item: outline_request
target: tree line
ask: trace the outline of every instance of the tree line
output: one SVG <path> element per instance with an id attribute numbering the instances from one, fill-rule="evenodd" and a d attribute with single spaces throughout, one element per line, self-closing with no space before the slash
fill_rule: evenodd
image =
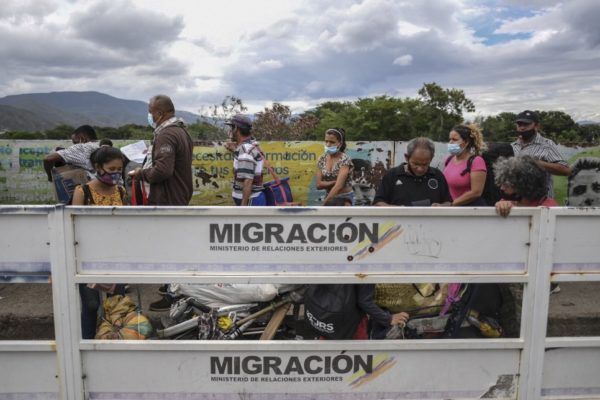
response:
<path id="1" fill-rule="evenodd" d="M 444 88 L 436 83 L 425 83 L 414 98 L 401 98 L 385 95 L 363 98 L 352 101 L 328 101 L 298 115 L 293 114 L 289 106 L 275 102 L 254 115 L 253 133 L 260 140 L 322 140 L 325 129 L 333 127 L 343 127 L 347 133 L 347 141 L 406 141 L 419 136 L 426 136 L 437 141 L 445 141 L 452 127 L 460 123 L 473 122 L 481 126 L 486 142 L 510 142 L 516 137 L 515 126 L 516 113 L 504 112 L 491 116 L 478 116 L 472 121 L 465 121 L 464 114 L 476 112 L 475 104 L 467 98 L 463 90 Z M 540 115 L 542 130 L 546 136 L 559 143 L 570 145 L 597 145 L 600 137 L 600 123 L 579 125 L 566 112 L 537 110 Z M 188 124 L 188 130 L 195 140 L 208 141 L 226 139 L 228 130 L 223 121 L 236 113 L 248 111 L 241 98 L 227 95 L 221 103 L 210 106 L 207 117 Z M 145 140 L 152 139 L 152 128 L 145 126 L 130 124 L 116 128 L 95 127 L 99 138 Z M 11 139 L 69 139 L 74 127 L 61 125 L 43 132 L 6 132 L 0 138 Z"/>

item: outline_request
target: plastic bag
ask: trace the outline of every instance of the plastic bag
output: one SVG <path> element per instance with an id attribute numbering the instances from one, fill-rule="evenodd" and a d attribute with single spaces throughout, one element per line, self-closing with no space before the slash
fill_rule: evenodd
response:
<path id="1" fill-rule="evenodd" d="M 202 303 L 210 307 L 221 307 L 226 305 L 256 302 L 264 302 L 272 300 L 278 293 L 277 287 L 272 284 L 214 284 L 210 285 L 200 284 L 171 284 L 170 291 L 177 295 L 181 295 L 193 297 Z"/>

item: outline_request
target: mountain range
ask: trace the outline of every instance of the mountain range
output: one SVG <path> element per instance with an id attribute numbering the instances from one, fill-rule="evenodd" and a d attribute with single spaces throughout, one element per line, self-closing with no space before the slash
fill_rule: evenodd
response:
<path id="1" fill-rule="evenodd" d="M 50 129 L 62 124 L 70 125 L 74 127 L 85 124 L 104 127 L 117 127 L 128 124 L 147 125 L 147 103 L 142 101 L 122 99 L 94 91 L 78 92 L 63 92 L 39 93 L 12 95 L 0 98 L 0 131 L 42 131 Z M 176 110 L 176 114 L 189 123 L 196 122 L 201 116 L 185 111 Z"/>

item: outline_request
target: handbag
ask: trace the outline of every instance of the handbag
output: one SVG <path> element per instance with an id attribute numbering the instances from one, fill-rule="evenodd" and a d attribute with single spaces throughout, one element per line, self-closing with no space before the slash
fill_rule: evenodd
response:
<path id="1" fill-rule="evenodd" d="M 131 194 L 131 206 L 145 206 L 148 204 L 148 200 L 144 183 L 138 180 L 132 179 Z"/>
<path id="2" fill-rule="evenodd" d="M 293 200 L 293 196 L 291 188 L 289 184 L 289 177 L 279 178 L 265 156 L 262 150 L 258 148 L 263 158 L 263 163 L 273 178 L 273 180 L 263 184 L 263 192 L 265 196 L 267 206 L 301 206 L 302 202 L 296 202 Z"/>

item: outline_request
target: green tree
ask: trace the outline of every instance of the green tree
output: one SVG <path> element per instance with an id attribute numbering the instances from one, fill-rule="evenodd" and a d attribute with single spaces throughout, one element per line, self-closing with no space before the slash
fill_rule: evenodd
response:
<path id="1" fill-rule="evenodd" d="M 485 142 L 510 142 L 516 139 L 516 130 L 515 126 L 516 114 L 511 112 L 504 112 L 497 115 L 487 117 L 477 121 L 482 129 Z"/>
<path id="2" fill-rule="evenodd" d="M 253 125 L 253 135 L 262 140 L 296 140 L 307 139 L 308 133 L 314 130 L 318 123 L 318 118 L 313 114 L 304 114 L 297 116 L 293 115 L 289 106 L 276 102 L 270 107 L 265 107 L 263 111 L 257 113 Z"/>
<path id="3" fill-rule="evenodd" d="M 560 111 L 537 111 L 540 117 L 541 125 L 541 129 L 547 137 L 551 138 L 557 142 L 577 141 L 579 134 L 579 128 L 571 116 L 564 112 Z"/>
<path id="4" fill-rule="evenodd" d="M 14 131 L 8 131 L 3 134 L 0 138 L 2 139 L 15 140 L 33 140 L 46 139 L 46 135 L 44 133 L 40 132 L 15 131 Z"/>
<path id="5" fill-rule="evenodd" d="M 228 128 L 224 125 L 225 121 L 229 119 L 236 114 L 246 112 L 247 108 L 244 104 L 242 99 L 232 95 L 225 96 L 221 103 L 208 106 L 208 110 L 205 112 L 201 108 L 200 113 L 204 115 L 216 129 L 209 131 L 206 127 L 200 126 L 196 127 L 200 130 L 198 134 L 201 135 L 214 136 L 214 140 L 223 140 L 227 139 L 228 133 Z"/>
<path id="6" fill-rule="evenodd" d="M 463 122 L 463 112 L 475 112 L 475 106 L 473 102 L 467 98 L 463 90 L 457 89 L 445 89 L 433 81 L 432 83 L 425 83 L 422 88 L 418 91 L 419 98 L 429 109 L 428 115 L 431 119 L 430 132 L 430 137 L 436 140 L 445 140 L 450 129 L 455 125 Z"/>
<path id="7" fill-rule="evenodd" d="M 198 121 L 195 123 L 189 124 L 187 129 L 191 136 L 199 140 L 208 141 L 219 140 L 223 140 L 224 136 L 223 127 L 212 124 L 205 121 Z"/>
<path id="8" fill-rule="evenodd" d="M 63 124 L 49 130 L 46 130 L 45 135 L 47 139 L 63 140 L 67 139 L 71 139 L 72 134 L 74 130 L 73 126 Z"/>

